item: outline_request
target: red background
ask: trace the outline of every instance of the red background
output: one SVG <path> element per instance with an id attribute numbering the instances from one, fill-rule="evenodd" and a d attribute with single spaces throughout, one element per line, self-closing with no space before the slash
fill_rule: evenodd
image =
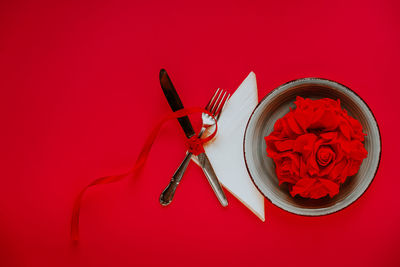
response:
<path id="1" fill-rule="evenodd" d="M 0 213 L 0 266 L 126 266 L 145 265 L 204 266 L 288 265 L 295 266 L 399 266 L 400 220 L 398 138 L 398 122 L 400 22 L 398 1 L 362 1 L 124 1 L 2 1 L 0 5 L 0 76 L 1 160 Z M 257 75 L 260 98 L 279 85 L 295 78 L 314 76 L 336 80 L 355 90 L 371 107 L 379 123 L 383 140 L 383 152 L 380 168 L 371 186 L 363 196 L 349 208 L 329 216 L 314 218 L 292 215 L 266 202 L 266 223 L 262 222 L 228 193 L 229 207 L 221 208 L 200 169 L 191 164 L 172 204 L 162 208 L 158 202 L 159 195 L 184 155 L 183 135 L 176 122 L 166 125 L 154 146 L 144 172 L 139 178 L 89 190 L 84 200 L 81 216 L 81 244 L 75 249 L 69 241 L 69 224 L 73 200 L 79 190 L 96 177 L 124 172 L 131 167 L 147 134 L 158 119 L 170 110 L 159 86 L 158 73 L 162 66 L 168 70 L 186 106 L 203 106 L 217 86 L 234 91 L 251 70 Z"/>

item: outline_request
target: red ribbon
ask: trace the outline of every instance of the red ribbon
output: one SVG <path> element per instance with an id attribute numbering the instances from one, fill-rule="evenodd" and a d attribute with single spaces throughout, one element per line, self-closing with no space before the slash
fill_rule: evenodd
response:
<path id="1" fill-rule="evenodd" d="M 137 159 L 133 168 L 129 171 L 123 174 L 103 177 L 95 180 L 84 188 L 78 195 L 74 203 L 71 222 L 71 236 L 72 240 L 77 241 L 79 240 L 79 219 L 81 203 L 85 192 L 89 188 L 93 186 L 117 182 L 129 176 L 134 177 L 138 175 L 145 165 L 148 155 L 155 140 L 162 126 L 165 122 L 195 113 L 207 113 L 215 119 L 210 112 L 202 108 L 195 108 L 187 108 L 174 112 L 168 114 L 161 119 L 152 130 L 146 140 Z M 185 141 L 189 151 L 196 155 L 204 152 L 203 144 L 211 140 L 217 134 L 217 123 L 214 132 L 210 135 L 203 139 L 197 137 L 197 135 Z"/>
<path id="2" fill-rule="evenodd" d="M 194 136 L 186 140 L 186 144 L 188 151 L 197 156 L 198 155 L 204 152 L 203 144 L 203 140 L 197 137 L 197 135 Z"/>

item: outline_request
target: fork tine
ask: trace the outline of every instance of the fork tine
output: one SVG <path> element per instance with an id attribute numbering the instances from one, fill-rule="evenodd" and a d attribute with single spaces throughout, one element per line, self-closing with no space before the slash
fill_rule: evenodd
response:
<path id="1" fill-rule="evenodd" d="M 215 116 L 216 119 L 218 120 L 220 116 L 220 115 L 224 109 L 226 105 L 226 104 L 228 101 L 231 95 L 230 92 L 225 99 L 223 104 L 221 108 Z"/>
<path id="2" fill-rule="evenodd" d="M 215 92 L 214 94 L 208 103 L 205 109 L 209 111 L 211 110 L 211 105 L 212 105 L 214 100 L 218 93 L 220 89 L 219 87 Z"/>
<path id="3" fill-rule="evenodd" d="M 220 100 L 220 98 L 223 92 L 223 90 L 221 90 L 218 95 L 218 96 L 213 105 L 211 109 L 212 110 L 209 110 L 214 116 L 219 102 Z"/>
<path id="4" fill-rule="evenodd" d="M 215 116 L 217 114 L 218 114 L 219 109 L 221 105 L 224 101 L 224 97 L 225 98 L 227 92 L 225 91 L 223 95 L 222 96 L 222 97 L 219 102 L 218 105 L 215 110 L 213 114 Z"/>

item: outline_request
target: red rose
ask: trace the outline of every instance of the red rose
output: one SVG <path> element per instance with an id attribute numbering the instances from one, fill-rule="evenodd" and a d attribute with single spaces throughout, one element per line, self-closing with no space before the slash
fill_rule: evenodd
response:
<path id="1" fill-rule="evenodd" d="M 274 160 L 276 167 L 276 173 L 280 184 L 288 182 L 291 196 L 299 195 L 303 197 L 317 199 L 328 195 L 332 197 L 338 193 L 340 184 L 344 183 L 347 177 L 356 174 L 363 160 L 368 155 L 363 143 L 365 135 L 362 131 L 362 127 L 359 121 L 349 116 L 345 110 L 340 108 L 340 100 L 335 101 L 328 98 L 314 100 L 297 97 L 295 102 L 296 108 L 292 109 L 275 123 L 273 132 L 265 138 L 268 156 Z"/>

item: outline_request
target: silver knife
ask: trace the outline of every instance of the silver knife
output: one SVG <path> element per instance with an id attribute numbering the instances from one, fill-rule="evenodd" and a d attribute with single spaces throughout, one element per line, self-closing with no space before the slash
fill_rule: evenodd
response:
<path id="1" fill-rule="evenodd" d="M 202 153 L 197 156 L 204 173 L 208 180 L 220 203 L 224 207 L 228 205 L 227 199 L 218 180 L 214 170 L 206 154 Z M 176 111 L 183 108 L 183 105 L 169 77 L 167 73 L 164 69 L 161 69 L 159 77 L 161 86 L 165 96 L 172 110 Z M 189 119 L 186 115 L 185 117 L 177 118 L 187 138 L 191 138 L 196 134 Z"/>

